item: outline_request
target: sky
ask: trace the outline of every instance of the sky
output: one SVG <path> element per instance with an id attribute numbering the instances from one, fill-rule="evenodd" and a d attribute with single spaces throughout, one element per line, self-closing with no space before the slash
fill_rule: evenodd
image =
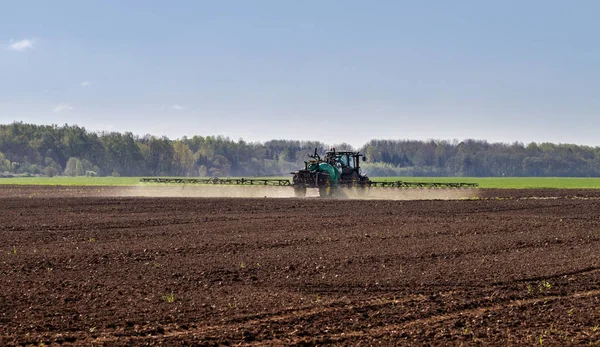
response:
<path id="1" fill-rule="evenodd" d="M 259 0 L 179 1 L 121 0 L 52 1 L 0 0 L 0 125 L 19 121 L 38 124 L 76 124 L 93 131 L 123 131 L 169 137 L 221 135 L 253 142 L 274 139 L 317 140 L 330 144 L 346 142 L 358 147 L 372 139 L 480 139 L 495 142 L 553 142 L 600 146 L 600 20 L 600 0 L 564 1 L 495 1 L 463 0 L 451 1 Z"/>

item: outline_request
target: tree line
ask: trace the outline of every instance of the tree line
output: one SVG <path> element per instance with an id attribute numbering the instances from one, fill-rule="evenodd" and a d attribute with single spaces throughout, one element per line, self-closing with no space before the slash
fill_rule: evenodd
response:
<path id="1" fill-rule="evenodd" d="M 329 148 L 328 144 L 316 141 L 271 140 L 263 143 L 234 140 L 220 136 L 202 136 L 184 137 L 176 140 L 148 135 L 138 136 L 130 132 L 91 132 L 76 125 L 38 125 L 17 122 L 0 126 L 0 174 L 6 176 L 10 175 L 123 176 L 262 176 L 283 175 L 302 167 L 308 153 L 312 153 L 316 147 L 321 154 Z M 372 176 L 550 176 L 583 177 L 600 176 L 600 147 L 581 146 L 570 144 L 536 143 L 491 143 L 481 140 L 450 141 L 440 140 L 417 141 L 413 140 L 372 140 L 359 149 L 368 159 L 363 165 L 363 171 Z M 354 150 L 349 144 L 332 144 L 339 150 Z"/>

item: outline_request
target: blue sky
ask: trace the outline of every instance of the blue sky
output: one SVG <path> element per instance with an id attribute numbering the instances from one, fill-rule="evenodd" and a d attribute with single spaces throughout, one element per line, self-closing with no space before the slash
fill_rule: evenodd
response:
<path id="1" fill-rule="evenodd" d="M 78 124 L 90 130 L 113 130 L 166 136 L 223 135 L 252 142 L 273 139 L 319 140 L 329 143 L 346 142 L 358 146 L 371 139 L 484 139 L 495 142 L 554 142 L 600 145 L 600 44 L 599 1 L 370 1 L 249 1 L 48 1 L 4 0 L 0 5 L 0 124 L 21 121 L 42 124 Z"/>

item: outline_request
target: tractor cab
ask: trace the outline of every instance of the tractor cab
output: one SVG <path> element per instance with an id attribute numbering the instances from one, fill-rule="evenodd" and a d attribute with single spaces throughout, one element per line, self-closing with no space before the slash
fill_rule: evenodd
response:
<path id="1" fill-rule="evenodd" d="M 329 151 L 327 151 L 324 160 L 325 161 L 339 170 L 341 180 L 352 180 L 361 176 L 360 167 L 360 158 L 362 157 L 363 161 L 366 160 L 364 156 L 358 152 L 346 151 L 336 151 L 334 147 Z"/>

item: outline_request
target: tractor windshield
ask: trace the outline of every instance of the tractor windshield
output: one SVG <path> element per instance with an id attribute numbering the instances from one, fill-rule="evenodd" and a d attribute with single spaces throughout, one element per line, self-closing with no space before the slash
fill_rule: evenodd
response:
<path id="1" fill-rule="evenodd" d="M 348 154 L 347 154 L 344 156 L 348 159 L 346 159 L 348 163 L 347 166 L 353 169 L 355 168 L 353 167 L 355 167 L 353 158 Z"/>

